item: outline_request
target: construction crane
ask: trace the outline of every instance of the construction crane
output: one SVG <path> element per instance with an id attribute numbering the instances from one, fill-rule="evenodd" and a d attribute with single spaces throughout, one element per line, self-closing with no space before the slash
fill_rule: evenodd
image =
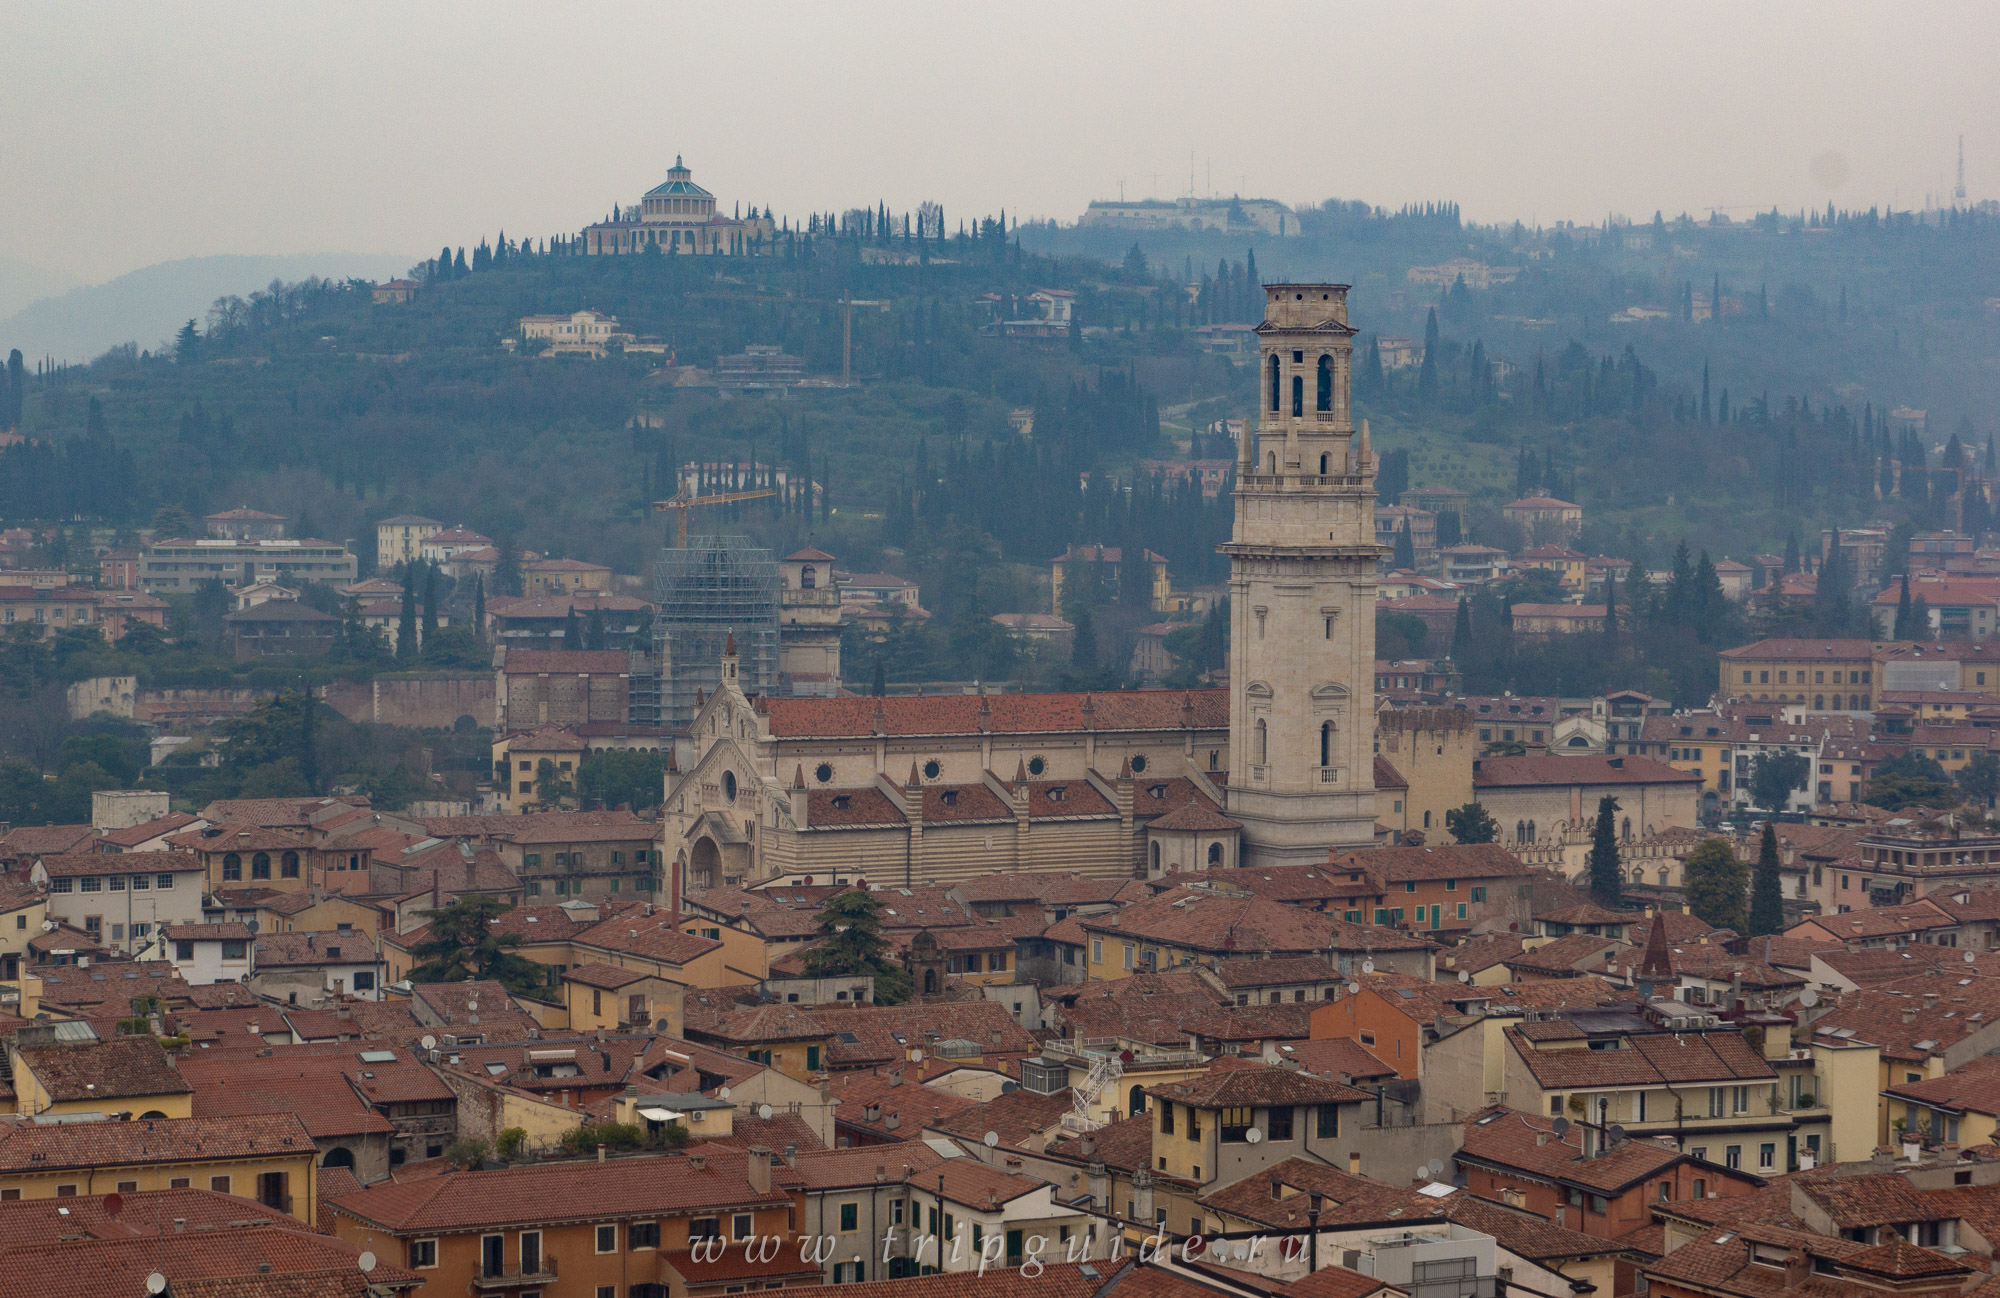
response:
<path id="1" fill-rule="evenodd" d="M 696 507 L 746 501 L 777 496 L 778 492 L 772 489 L 762 489 L 724 492 L 701 496 L 692 495 L 685 487 L 668 500 L 654 502 L 653 508 L 657 512 L 671 512 L 675 514 L 675 547 L 685 549 L 687 544 L 687 521 L 689 512 Z"/>

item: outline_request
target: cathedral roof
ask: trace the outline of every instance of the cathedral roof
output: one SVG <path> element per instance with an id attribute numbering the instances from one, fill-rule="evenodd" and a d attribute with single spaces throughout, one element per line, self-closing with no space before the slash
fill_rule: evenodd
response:
<path id="1" fill-rule="evenodd" d="M 883 733 L 896 736 L 945 734 L 1026 733 L 1139 730 L 1226 729 L 1228 722 L 1227 692 L 1213 689 L 1060 693 L 868 698 L 772 698 L 768 704 L 770 734 L 779 739 L 873 736 L 878 715 Z"/>

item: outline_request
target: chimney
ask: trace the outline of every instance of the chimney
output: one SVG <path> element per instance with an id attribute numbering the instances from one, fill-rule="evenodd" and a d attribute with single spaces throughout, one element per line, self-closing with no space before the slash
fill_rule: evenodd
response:
<path id="1" fill-rule="evenodd" d="M 785 1147 L 783 1157 L 788 1166 L 795 1166 L 799 1147 L 796 1142 L 788 1142 Z"/>
<path id="2" fill-rule="evenodd" d="M 1785 1286 L 1787 1290 L 1795 1289 L 1806 1281 L 1811 1271 L 1811 1263 L 1809 1255 L 1802 1248 L 1794 1248 L 1788 1252 L 1785 1267 Z"/>
<path id="3" fill-rule="evenodd" d="M 761 1194 L 769 1194 L 771 1187 L 771 1160 L 769 1147 L 760 1145 L 752 1145 L 748 1147 L 746 1163 L 746 1178 L 753 1189 Z"/>
<path id="4" fill-rule="evenodd" d="M 706 1155 L 701 1153 L 688 1154 L 688 1162 L 690 1170 L 698 1172 L 706 1169 Z"/>
<path id="5" fill-rule="evenodd" d="M 601 1163 L 606 1161 L 607 1157 L 607 1146 L 600 1141 L 596 1146 L 597 1161 Z"/>
<path id="6" fill-rule="evenodd" d="M 1359 1152 L 1350 1152 L 1348 1156 L 1348 1171 L 1350 1175 L 1361 1175 L 1361 1156 Z"/>

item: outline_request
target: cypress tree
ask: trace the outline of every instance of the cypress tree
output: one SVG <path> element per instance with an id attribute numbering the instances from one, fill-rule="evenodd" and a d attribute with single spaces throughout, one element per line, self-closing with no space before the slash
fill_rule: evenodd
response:
<path id="1" fill-rule="evenodd" d="M 448 245 L 441 249 L 439 257 L 434 263 L 432 273 L 432 279 L 440 282 L 452 278 L 452 259 L 450 249 Z"/>
<path id="2" fill-rule="evenodd" d="M 407 565 L 403 573 L 401 600 L 395 656 L 400 660 L 412 658 L 417 653 L 418 639 L 413 570 Z"/>
<path id="3" fill-rule="evenodd" d="M 886 696 L 886 678 L 884 664 L 879 654 L 874 657 L 873 663 L 871 693 L 873 697 L 880 698 Z"/>
<path id="4" fill-rule="evenodd" d="M 1617 579 L 1615 570 L 1606 570 L 1606 613 L 1604 627 L 1604 654 L 1607 662 L 1615 661 L 1619 650 L 1617 599 Z M 1465 606 L 1461 600 L 1461 610 Z"/>
<path id="5" fill-rule="evenodd" d="M 484 632 L 485 610 L 485 596 L 483 574 L 475 579 L 474 604 L 474 634 L 483 638 Z"/>
<path id="6" fill-rule="evenodd" d="M 1462 595 L 1457 603 L 1450 657 L 1461 669 L 1472 650 L 1472 628 L 1469 601 Z"/>
<path id="7" fill-rule="evenodd" d="M 1784 926 L 1779 853 L 1772 821 L 1766 821 L 1762 834 L 1759 857 L 1753 872 L 1747 930 L 1750 937 L 1780 933 Z"/>
<path id="8" fill-rule="evenodd" d="M 582 631 L 573 604 L 566 614 L 561 646 L 566 650 L 580 650 L 584 648 Z"/>
<path id="9" fill-rule="evenodd" d="M 438 583 L 437 570 L 434 564 L 425 564 L 425 574 L 422 598 L 422 636 L 421 645 L 431 644 L 438 626 Z"/>
<path id="10" fill-rule="evenodd" d="M 1912 607 L 1908 573 L 1904 572 L 1901 577 L 1900 589 L 1892 632 L 1892 638 L 1896 640 L 1905 640 L 1909 638 L 1909 633 Z"/>
<path id="11" fill-rule="evenodd" d="M 1600 799 L 1588 862 L 1589 889 L 1594 900 L 1605 907 L 1618 907 L 1622 900 L 1622 873 L 1614 820 L 1619 805 L 1612 796 L 1606 795 Z"/>

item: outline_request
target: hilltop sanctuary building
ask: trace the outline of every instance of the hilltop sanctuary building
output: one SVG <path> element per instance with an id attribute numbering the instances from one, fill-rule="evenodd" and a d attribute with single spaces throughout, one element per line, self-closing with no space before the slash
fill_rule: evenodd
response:
<path id="1" fill-rule="evenodd" d="M 665 182 L 648 191 L 638 205 L 624 208 L 614 220 L 592 224 L 581 232 L 586 255 L 634 254 L 653 250 L 666 255 L 754 255 L 775 251 L 775 225 L 772 218 L 753 207 L 748 218 L 719 215 L 715 196 L 691 180 L 691 173 L 678 154 Z"/>

